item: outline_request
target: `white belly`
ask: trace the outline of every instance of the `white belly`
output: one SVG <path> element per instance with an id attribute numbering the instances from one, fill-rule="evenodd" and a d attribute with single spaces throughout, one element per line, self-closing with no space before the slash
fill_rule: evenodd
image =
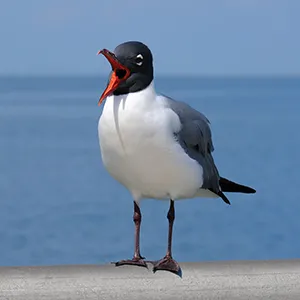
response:
<path id="1" fill-rule="evenodd" d="M 195 196 L 202 184 L 202 177 L 203 171 L 200 165 L 186 154 L 179 144 L 174 140 L 172 132 L 172 127 L 180 125 L 178 117 L 170 110 L 162 107 L 162 104 L 155 102 L 149 104 L 136 102 L 134 98 L 126 99 L 119 96 L 110 96 L 107 100 L 101 117 L 99 121 L 98 129 L 101 153 L 104 165 L 110 174 L 117 180 L 129 189 L 135 199 L 140 200 L 141 198 L 174 199 L 190 198 Z"/>

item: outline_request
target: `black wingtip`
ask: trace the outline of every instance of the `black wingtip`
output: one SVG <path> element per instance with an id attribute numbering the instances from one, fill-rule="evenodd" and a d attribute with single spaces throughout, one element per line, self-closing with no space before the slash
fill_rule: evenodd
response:
<path id="1" fill-rule="evenodd" d="M 252 194 L 256 193 L 256 190 L 250 187 L 236 183 L 225 178 L 221 177 L 219 181 L 220 186 L 222 191 L 225 192 L 230 192 L 241 193 Z"/>
<path id="2" fill-rule="evenodd" d="M 252 194 L 256 193 L 256 190 L 252 188 L 248 187 L 247 191 L 249 191 L 246 193 L 251 193 Z"/>
<path id="3" fill-rule="evenodd" d="M 209 189 L 209 190 L 220 197 L 226 204 L 231 205 L 230 201 L 229 200 L 222 191 L 219 191 L 217 192 L 211 189 Z"/>
<path id="4" fill-rule="evenodd" d="M 218 194 L 218 195 L 226 204 L 231 205 L 230 201 L 229 200 L 225 195 L 223 192 L 219 191 Z"/>

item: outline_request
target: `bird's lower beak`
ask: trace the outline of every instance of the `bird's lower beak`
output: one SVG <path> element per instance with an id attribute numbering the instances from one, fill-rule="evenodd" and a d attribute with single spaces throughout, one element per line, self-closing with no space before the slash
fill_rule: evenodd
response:
<path id="1" fill-rule="evenodd" d="M 121 82 L 125 81 L 130 75 L 130 71 L 127 67 L 120 63 L 116 57 L 113 53 L 106 49 L 102 49 L 104 50 L 100 50 L 97 54 L 103 54 L 107 59 L 111 65 L 113 71 L 109 82 L 108 85 L 105 90 L 101 96 L 99 100 L 98 105 L 102 105 L 101 104 L 105 98 L 111 94 L 117 89 Z"/>

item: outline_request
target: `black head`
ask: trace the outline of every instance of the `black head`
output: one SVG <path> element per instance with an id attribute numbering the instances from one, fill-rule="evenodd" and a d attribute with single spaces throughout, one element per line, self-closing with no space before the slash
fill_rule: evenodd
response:
<path id="1" fill-rule="evenodd" d="M 153 80 L 153 59 L 151 51 L 147 46 L 140 42 L 131 41 L 123 43 L 116 47 L 113 53 L 105 49 L 98 52 L 104 55 L 110 63 L 112 67 L 112 71 L 110 75 L 108 86 L 100 98 L 101 103 L 109 94 L 120 95 L 140 91 L 146 88 Z"/>

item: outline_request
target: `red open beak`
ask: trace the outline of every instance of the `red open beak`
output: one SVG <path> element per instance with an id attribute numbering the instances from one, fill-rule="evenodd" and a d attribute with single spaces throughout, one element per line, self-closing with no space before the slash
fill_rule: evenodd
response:
<path id="1" fill-rule="evenodd" d="M 130 70 L 119 62 L 116 57 L 113 53 L 106 49 L 102 49 L 104 50 L 100 50 L 97 54 L 103 54 L 107 59 L 111 65 L 113 71 L 111 76 L 110 81 L 107 87 L 101 96 L 99 100 L 98 105 L 101 105 L 104 99 L 112 93 L 117 89 L 121 82 L 125 81 L 130 75 Z"/>

